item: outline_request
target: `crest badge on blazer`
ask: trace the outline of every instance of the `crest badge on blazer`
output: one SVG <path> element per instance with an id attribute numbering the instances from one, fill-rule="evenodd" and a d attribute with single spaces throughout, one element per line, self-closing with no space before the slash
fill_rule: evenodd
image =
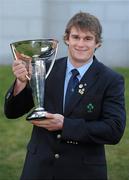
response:
<path id="1" fill-rule="evenodd" d="M 88 113 L 92 113 L 94 109 L 94 105 L 91 103 L 89 103 L 86 107 L 86 109 Z"/>

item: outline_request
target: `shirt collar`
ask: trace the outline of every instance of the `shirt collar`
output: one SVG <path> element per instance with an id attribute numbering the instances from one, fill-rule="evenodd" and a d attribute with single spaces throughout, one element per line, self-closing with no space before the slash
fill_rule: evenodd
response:
<path id="1" fill-rule="evenodd" d="M 87 63 L 82 66 L 78 68 L 76 68 L 77 70 L 78 70 L 80 75 L 79 75 L 81 79 L 84 74 L 88 69 L 92 63 L 93 62 L 93 58 L 90 59 L 89 59 Z M 71 70 L 74 69 L 75 69 L 75 67 L 71 64 L 69 57 L 68 56 L 67 63 L 67 73 L 70 74 L 71 74 Z"/>

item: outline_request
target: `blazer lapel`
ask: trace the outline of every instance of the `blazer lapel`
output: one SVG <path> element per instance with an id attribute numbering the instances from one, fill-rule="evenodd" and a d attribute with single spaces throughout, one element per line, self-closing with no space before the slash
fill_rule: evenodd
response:
<path id="1" fill-rule="evenodd" d="M 67 57 L 65 58 L 59 60 L 57 61 L 61 61 L 56 64 L 55 69 L 53 74 L 54 84 L 53 90 L 55 98 L 56 98 L 55 101 L 55 102 L 59 102 L 55 104 L 57 112 L 63 114 L 63 102 L 64 86 L 65 78 L 66 68 L 67 62 L 66 64 Z"/>
<path id="2" fill-rule="evenodd" d="M 99 62 L 94 58 L 93 64 L 92 64 L 88 70 L 84 75 L 79 83 L 79 84 L 75 92 L 71 98 L 70 101 L 70 103 L 66 110 L 64 114 L 67 115 L 71 112 L 80 100 L 85 96 L 96 81 L 98 77 L 100 69 L 99 66 Z"/>

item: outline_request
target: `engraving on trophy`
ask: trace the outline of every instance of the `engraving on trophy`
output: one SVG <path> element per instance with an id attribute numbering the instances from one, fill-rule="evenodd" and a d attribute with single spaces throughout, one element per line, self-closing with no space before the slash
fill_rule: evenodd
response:
<path id="1" fill-rule="evenodd" d="M 27 76 L 26 76 L 29 81 L 30 81 L 30 85 L 32 89 L 34 104 L 35 106 L 31 111 L 26 118 L 28 120 L 43 120 L 45 117 L 44 101 L 44 97 L 45 79 L 47 78 L 51 71 L 54 64 L 57 53 L 58 47 L 58 41 L 54 39 L 39 39 L 35 40 L 28 40 L 15 42 L 10 44 L 15 60 L 22 60 L 25 64 L 26 62 L 26 68 L 28 68 L 28 64 L 31 63 L 32 67 L 32 73 L 31 77 Z M 47 72 L 46 71 L 46 63 L 49 61 L 51 61 L 50 67 L 49 68 Z"/>

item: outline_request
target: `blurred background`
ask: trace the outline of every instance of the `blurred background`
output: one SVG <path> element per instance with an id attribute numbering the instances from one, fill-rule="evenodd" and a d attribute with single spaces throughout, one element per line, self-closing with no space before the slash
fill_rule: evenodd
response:
<path id="1" fill-rule="evenodd" d="M 0 64 L 5 64 L 12 63 L 12 58 L 9 44 L 12 42 L 26 39 L 49 38 L 55 38 L 59 40 L 60 44 L 58 53 L 58 57 L 66 55 L 66 48 L 64 44 L 62 39 L 64 31 L 66 24 L 71 17 L 76 13 L 80 11 L 85 11 L 90 13 L 98 17 L 103 27 L 103 44 L 101 48 L 96 52 L 99 59 L 103 62 L 110 66 L 129 66 L 128 54 L 129 44 L 129 12 L 128 14 L 129 6 L 129 0 L 35 0 L 0 0 Z"/>
<path id="2" fill-rule="evenodd" d="M 120 143 L 114 146 L 106 146 L 106 151 L 108 166 L 108 174 L 109 180 L 129 180 L 129 115 L 129 60 L 128 56 L 129 46 L 129 0 L 35 0 L 0 0 L 0 180 L 18 180 L 21 173 L 26 152 L 26 146 L 29 140 L 31 134 L 32 126 L 26 121 L 24 117 L 14 120 L 10 120 L 5 117 L 3 109 L 4 109 L 4 97 L 7 90 L 15 79 L 12 73 L 11 66 L 13 58 L 10 46 L 10 43 L 21 40 L 29 39 L 52 38 L 59 40 L 60 44 L 59 43 L 58 57 L 65 56 L 67 55 L 67 48 L 63 42 L 63 38 L 64 30 L 69 19 L 76 13 L 80 11 L 86 11 L 98 17 L 103 27 L 103 45 L 96 51 L 96 55 L 99 60 L 124 76 L 125 80 L 125 99 L 127 114 L 127 123 L 124 135 Z"/>

